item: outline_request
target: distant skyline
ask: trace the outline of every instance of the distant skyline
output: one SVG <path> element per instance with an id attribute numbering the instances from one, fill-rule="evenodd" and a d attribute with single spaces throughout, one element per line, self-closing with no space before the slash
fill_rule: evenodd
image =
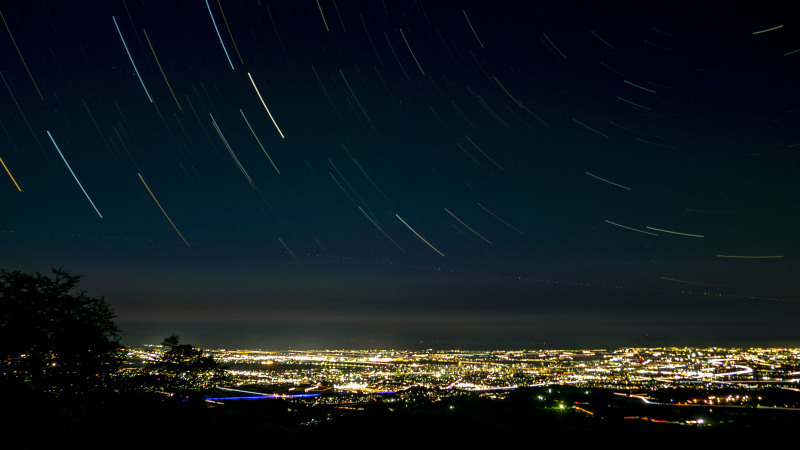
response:
<path id="1" fill-rule="evenodd" d="M 13 0 L 2 3 L 0 121 L 0 269 L 47 273 L 56 266 L 84 276 L 80 287 L 110 302 L 127 345 L 154 344 L 174 332 L 193 345 L 217 348 L 591 348 L 629 346 L 800 346 L 800 173 L 800 27 L 787 6 L 770 8 L 742 1 L 719 8 L 694 2 L 650 2 L 638 6 L 609 1 L 519 5 L 515 2 L 306 1 L 302 2 L 32 2 Z"/>

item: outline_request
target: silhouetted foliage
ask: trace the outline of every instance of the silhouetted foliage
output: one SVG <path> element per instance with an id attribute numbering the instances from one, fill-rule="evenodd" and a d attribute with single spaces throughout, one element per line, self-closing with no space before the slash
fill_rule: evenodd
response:
<path id="1" fill-rule="evenodd" d="M 52 278 L 38 273 L 32 275 L 17 271 L 9 272 L 0 269 L 0 385 L 18 393 L 33 392 L 67 396 L 78 395 L 109 388 L 111 380 L 122 358 L 122 349 L 119 343 L 119 330 L 112 320 L 115 316 L 104 299 L 87 296 L 85 291 L 76 291 L 80 276 L 71 275 L 61 269 L 52 269 Z"/>
<path id="2" fill-rule="evenodd" d="M 165 338 L 162 344 L 164 350 L 159 359 L 147 370 L 151 373 L 155 374 L 158 387 L 163 390 L 171 392 L 184 394 L 189 392 L 213 388 L 228 381 L 229 377 L 224 367 L 222 366 L 209 355 L 204 355 L 203 351 L 188 344 L 181 344 L 178 336 L 173 334 L 169 337 Z"/>

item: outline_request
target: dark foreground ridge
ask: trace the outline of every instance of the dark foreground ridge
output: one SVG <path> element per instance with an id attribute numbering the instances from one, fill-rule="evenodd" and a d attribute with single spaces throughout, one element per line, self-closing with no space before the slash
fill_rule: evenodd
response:
<path id="1" fill-rule="evenodd" d="M 520 388 L 492 394 L 452 390 L 445 394 L 440 389 L 416 388 L 384 395 L 332 392 L 316 397 L 284 398 L 263 398 L 259 400 L 206 400 L 198 396 L 181 398 L 139 393 L 67 401 L 49 398 L 24 398 L 4 395 L 0 409 L 4 441 L 20 448 L 38 448 L 44 445 L 79 443 L 84 448 L 155 448 L 259 443 L 263 445 L 318 443 L 339 441 L 391 446 L 400 442 L 424 442 L 445 444 L 510 443 L 523 439 L 527 442 L 548 443 L 600 442 L 606 439 L 619 439 L 630 444 L 657 439 L 673 442 L 731 443 L 789 434 L 800 421 L 800 394 L 768 389 L 758 392 L 790 407 L 710 406 L 646 403 L 638 397 L 608 389 L 555 386 L 536 388 Z M 684 400 L 709 395 L 702 389 L 671 389 L 652 392 L 651 396 Z"/>

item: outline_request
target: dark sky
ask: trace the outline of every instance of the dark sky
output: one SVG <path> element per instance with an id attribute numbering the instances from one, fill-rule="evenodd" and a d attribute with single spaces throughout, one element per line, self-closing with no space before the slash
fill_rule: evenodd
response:
<path id="1" fill-rule="evenodd" d="M 756 2 L 569 2 L 337 0 L 86 1 L 2 0 L 0 106 L 0 268 L 45 273 L 55 266 L 83 276 L 82 287 L 112 304 L 126 344 L 156 343 L 173 332 L 194 345 L 263 348 L 401 347 L 528 348 L 687 345 L 800 345 L 800 90 L 800 27 L 788 7 L 769 9 Z"/>

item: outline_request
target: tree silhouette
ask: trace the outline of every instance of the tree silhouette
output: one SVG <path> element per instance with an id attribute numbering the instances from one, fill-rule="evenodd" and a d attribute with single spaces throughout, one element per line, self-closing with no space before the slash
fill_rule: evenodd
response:
<path id="1" fill-rule="evenodd" d="M 31 275 L 19 271 L 9 272 L 0 269 L 0 386 L 12 389 L 65 396 L 77 395 L 110 388 L 112 377 L 122 359 L 122 349 L 119 343 L 119 330 L 112 320 L 115 316 L 103 297 L 98 298 L 87 296 L 85 290 L 75 291 L 81 276 L 71 275 L 61 269 L 52 269 L 52 278 L 38 273 Z"/>
<path id="2" fill-rule="evenodd" d="M 209 355 L 204 355 L 203 351 L 188 344 L 181 344 L 178 336 L 173 334 L 162 342 L 164 350 L 158 361 L 153 364 L 149 371 L 157 376 L 157 382 L 160 388 L 170 392 L 184 394 L 194 391 L 213 388 L 228 381 L 229 377 L 224 367 L 222 366 Z"/>

